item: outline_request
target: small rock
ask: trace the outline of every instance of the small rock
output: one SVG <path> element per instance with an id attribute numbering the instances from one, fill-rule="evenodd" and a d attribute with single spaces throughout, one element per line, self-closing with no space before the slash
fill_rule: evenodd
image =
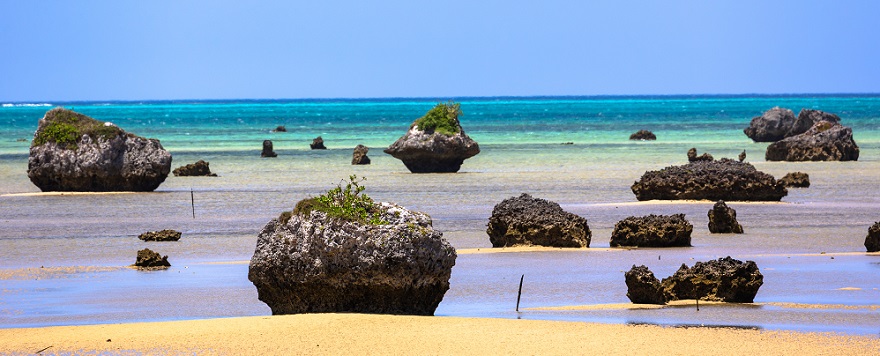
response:
<path id="1" fill-rule="evenodd" d="M 173 174 L 176 176 L 201 176 L 216 177 L 217 175 L 211 172 L 209 167 L 209 163 L 203 160 L 200 160 L 192 164 L 188 164 L 184 166 L 179 167 L 173 170 Z"/>
<path id="2" fill-rule="evenodd" d="M 174 230 L 164 229 L 166 230 L 145 232 L 145 233 L 139 235 L 138 238 L 144 241 L 178 241 L 183 233 Z"/>
<path id="3" fill-rule="evenodd" d="M 558 247 L 589 247 L 591 239 L 591 232 L 586 219 L 577 215 L 564 211 L 557 203 L 533 197 L 528 194 L 523 194 L 518 197 L 508 198 L 496 205 L 489 220 L 487 232 L 493 247 L 524 246 L 534 245 Z"/>
<path id="4" fill-rule="evenodd" d="M 736 219 L 736 211 L 726 205 L 724 201 L 719 200 L 708 213 L 709 222 L 708 227 L 711 233 L 743 233 L 743 229 Z"/>
<path id="5" fill-rule="evenodd" d="M 321 136 L 319 136 L 312 140 L 314 141 L 309 145 L 312 150 L 321 149 L 326 149 L 325 145 L 324 147 L 324 142 Z"/>
<path id="6" fill-rule="evenodd" d="M 687 153 L 688 160 L 689 162 L 708 161 L 712 161 L 715 159 L 714 158 L 711 154 L 705 153 L 699 156 L 697 156 L 697 152 L 696 148 L 691 148 Z"/>
<path id="7" fill-rule="evenodd" d="M 271 131 L 276 132 L 287 132 L 287 130 L 285 126 L 281 125 L 279 126 L 278 126 L 273 130 Z"/>
<path id="8" fill-rule="evenodd" d="M 625 281 L 628 289 L 627 296 L 632 303 L 641 304 L 657 304 L 662 305 L 666 304 L 666 300 L 661 282 L 655 276 L 645 265 L 637 266 L 633 265 L 632 269 L 625 273 Z"/>
<path id="9" fill-rule="evenodd" d="M 138 250 L 136 262 L 135 262 L 134 266 L 143 268 L 158 269 L 167 268 L 171 266 L 167 259 L 168 259 L 168 256 L 162 256 L 155 252 L 149 249 Z"/>
<path id="10" fill-rule="evenodd" d="M 369 148 L 360 144 L 355 147 L 353 153 L 351 165 L 367 165 L 371 163 L 370 159 L 367 155 Z"/>
<path id="11" fill-rule="evenodd" d="M 650 131 L 646 130 L 639 130 L 631 135 L 629 138 L 631 140 L 656 140 L 656 135 Z"/>
<path id="12" fill-rule="evenodd" d="M 880 222 L 877 222 L 869 228 L 867 237 L 866 238 L 864 244 L 868 252 L 876 252 L 880 251 Z"/>
<path id="13" fill-rule="evenodd" d="M 261 157 L 277 157 L 277 155 L 274 151 L 273 148 L 273 144 L 271 140 L 264 140 L 263 143 L 263 148 L 261 153 Z"/>
<path id="14" fill-rule="evenodd" d="M 810 185 L 810 181 L 808 173 L 798 172 L 792 172 L 787 174 L 778 180 L 778 184 L 788 188 L 808 188 Z"/>
<path id="15" fill-rule="evenodd" d="M 746 158 L 746 151 L 744 150 L 738 155 L 739 162 L 744 162 L 744 161 Z"/>
<path id="16" fill-rule="evenodd" d="M 616 223 L 612 235 L 610 243 L 611 247 L 631 246 L 644 247 L 691 247 L 691 235 L 693 228 L 692 224 L 687 221 L 684 214 L 666 215 L 652 215 L 640 217 L 631 216 Z"/>

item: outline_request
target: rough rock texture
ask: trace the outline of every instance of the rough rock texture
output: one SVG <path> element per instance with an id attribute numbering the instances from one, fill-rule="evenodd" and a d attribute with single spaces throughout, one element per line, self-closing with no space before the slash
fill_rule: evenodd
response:
<path id="1" fill-rule="evenodd" d="M 370 159 L 367 155 L 369 148 L 360 144 L 355 147 L 353 153 L 351 165 L 367 165 L 371 163 Z"/>
<path id="2" fill-rule="evenodd" d="M 708 153 L 704 153 L 698 157 L 696 148 L 691 148 L 687 153 L 687 157 L 689 162 L 710 161 L 714 161 L 714 157 L 710 154 Z"/>
<path id="3" fill-rule="evenodd" d="M 630 246 L 645 247 L 684 247 L 691 246 L 691 235 L 693 228 L 692 224 L 687 221 L 684 214 L 666 215 L 652 215 L 640 217 L 629 217 L 616 223 L 610 241 L 610 247 Z"/>
<path id="4" fill-rule="evenodd" d="M 310 144 L 310 148 L 314 150 L 317 149 L 326 149 L 324 142 L 321 136 L 319 136 L 312 140 L 314 141 Z"/>
<path id="5" fill-rule="evenodd" d="M 639 130 L 631 135 L 629 138 L 631 140 L 656 140 L 656 135 L 650 131 L 646 130 Z"/>
<path id="6" fill-rule="evenodd" d="M 808 188 L 810 185 L 809 175 L 807 173 L 799 172 L 790 172 L 778 180 L 778 184 L 780 184 L 787 188 L 791 187 L 798 188 Z"/>
<path id="7" fill-rule="evenodd" d="M 880 222 L 877 222 L 869 228 L 867 237 L 866 238 L 864 244 L 868 252 L 876 252 L 880 251 Z"/>
<path id="8" fill-rule="evenodd" d="M 450 136 L 438 132 L 418 130 L 418 126 L 414 123 L 407 133 L 383 151 L 402 161 L 407 168 L 413 173 L 448 173 L 457 172 L 465 159 L 475 156 L 480 152 L 479 145 L 466 134 L 463 129 Z"/>
<path id="9" fill-rule="evenodd" d="M 564 211 L 557 203 L 533 197 L 528 194 L 523 194 L 518 197 L 508 198 L 496 205 L 489 220 L 487 232 L 493 247 L 502 247 L 522 245 L 534 245 L 558 247 L 589 247 L 591 239 L 591 232 L 586 219 L 577 215 Z"/>
<path id="10" fill-rule="evenodd" d="M 744 162 L 747 156 L 745 150 L 743 150 L 738 156 L 739 163 L 740 162 Z"/>
<path id="11" fill-rule="evenodd" d="M 170 171 L 172 156 L 162 146 L 158 140 L 144 138 L 128 133 L 112 124 L 99 121 L 63 108 L 56 108 L 47 112 L 39 122 L 30 151 L 27 174 L 31 181 L 43 191 L 153 191 L 165 180 Z"/>
<path id="12" fill-rule="evenodd" d="M 263 146 L 261 154 L 261 157 L 277 157 L 277 154 L 274 152 L 273 147 L 273 142 L 270 140 L 264 140 L 263 142 Z"/>
<path id="13" fill-rule="evenodd" d="M 173 170 L 173 174 L 176 176 L 203 176 L 216 177 L 217 175 L 211 172 L 209 166 L 209 162 L 202 160 L 200 160 L 192 164 L 188 164 L 184 166 L 179 167 Z"/>
<path id="14" fill-rule="evenodd" d="M 696 299 L 725 302 L 749 303 L 753 302 L 754 298 L 763 282 L 763 277 L 754 261 L 744 262 L 728 257 L 706 262 L 697 262 L 691 269 L 683 264 L 673 275 L 662 280 L 666 300 Z"/>
<path id="15" fill-rule="evenodd" d="M 773 176 L 757 170 L 750 164 L 724 158 L 716 161 L 699 161 L 680 166 L 670 166 L 658 171 L 648 171 L 630 187 L 639 201 L 659 199 L 660 200 L 683 200 L 681 199 L 740 201 L 778 201 L 788 193 L 784 186 L 779 186 Z"/>
<path id="16" fill-rule="evenodd" d="M 744 129 L 744 134 L 756 142 L 774 142 L 790 136 L 796 135 L 807 130 L 813 123 L 810 121 L 800 119 L 789 109 L 775 107 L 754 118 L 753 117 L 748 128 Z"/>
<path id="17" fill-rule="evenodd" d="M 143 233 L 138 236 L 139 239 L 145 241 L 178 241 L 183 233 L 173 230 L 166 229 L 159 231 L 152 231 Z"/>
<path id="18" fill-rule="evenodd" d="M 409 211 L 394 204 L 378 203 L 382 219 L 389 224 L 370 225 L 330 218 L 323 212 L 313 211 L 307 216 L 288 213 L 286 221 L 272 219 L 259 234 L 256 249 L 250 263 L 248 276 L 257 288 L 259 299 L 267 304 L 274 314 L 341 312 L 432 315 L 449 287 L 449 280 L 456 257 L 455 249 L 442 237 L 442 233 L 433 229 L 431 219 L 426 214 Z"/>
<path id="19" fill-rule="evenodd" d="M 708 211 L 708 215 L 709 221 L 708 226 L 710 233 L 743 233 L 743 229 L 736 219 L 736 211 L 726 205 L 724 201 L 719 201 L 714 204 L 712 209 Z"/>
<path id="20" fill-rule="evenodd" d="M 641 304 L 666 304 L 666 300 L 661 282 L 655 276 L 645 265 L 637 266 L 633 265 L 632 269 L 625 273 L 625 282 L 627 286 L 627 296 L 632 303 Z"/>
<path id="21" fill-rule="evenodd" d="M 831 113 L 824 112 L 819 110 L 807 109 L 802 109 L 798 115 L 798 121 L 804 123 L 803 125 L 808 129 L 817 123 L 823 121 L 827 121 L 836 124 L 840 123 L 840 119 L 838 115 Z M 799 134 L 807 130 L 804 130 L 795 134 Z"/>
<path id="22" fill-rule="evenodd" d="M 851 128 L 827 121 L 821 121 L 812 126 L 809 130 L 799 135 L 789 137 L 773 143 L 767 147 L 765 157 L 766 161 L 857 161 L 859 156 L 859 148 L 853 139 Z"/>
<path id="23" fill-rule="evenodd" d="M 136 261 L 134 265 L 135 267 L 157 269 L 166 268 L 171 266 L 167 259 L 168 259 L 168 256 L 162 256 L 155 252 L 149 249 L 138 250 Z"/>
<path id="24" fill-rule="evenodd" d="M 276 132 L 287 132 L 287 130 L 285 126 L 281 125 L 279 126 L 278 126 L 273 130 L 271 131 Z"/>

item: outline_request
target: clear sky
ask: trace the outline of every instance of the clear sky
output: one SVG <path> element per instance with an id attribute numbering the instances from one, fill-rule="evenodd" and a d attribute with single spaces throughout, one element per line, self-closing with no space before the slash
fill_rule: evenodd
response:
<path id="1" fill-rule="evenodd" d="M 458 1 L 319 1 L 224 1 L 87 1 L 0 0 L 0 102 L 27 101 L 193 99 L 423 97 L 580 95 L 804 93 L 880 93 L 880 1 L 740 0 L 574 1 Z"/>

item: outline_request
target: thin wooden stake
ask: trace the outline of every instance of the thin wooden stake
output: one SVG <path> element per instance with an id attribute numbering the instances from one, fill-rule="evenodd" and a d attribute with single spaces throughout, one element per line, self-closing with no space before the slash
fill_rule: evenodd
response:
<path id="1" fill-rule="evenodd" d="M 697 298 L 696 301 L 696 310 L 699 311 L 699 298 Z"/>
<path id="2" fill-rule="evenodd" d="M 191 199 L 192 213 L 193 219 L 195 219 L 195 215 L 194 200 L 194 193 L 192 187 L 191 190 Z"/>
<path id="3" fill-rule="evenodd" d="M 518 294 L 517 298 L 516 311 L 519 312 L 519 307 L 522 289 L 524 274 L 523 274 L 520 281 Z"/>

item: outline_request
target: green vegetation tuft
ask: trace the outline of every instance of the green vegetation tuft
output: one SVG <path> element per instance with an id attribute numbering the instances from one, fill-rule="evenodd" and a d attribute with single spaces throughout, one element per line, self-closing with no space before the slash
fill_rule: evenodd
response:
<path id="1" fill-rule="evenodd" d="M 458 117 L 462 115 L 460 104 L 450 101 L 446 103 L 439 103 L 425 114 L 424 116 L 416 120 L 415 123 L 418 127 L 418 129 L 429 133 L 435 132 L 449 136 L 451 136 L 461 131 Z"/>
<path id="2" fill-rule="evenodd" d="M 376 205 L 370 197 L 363 193 L 365 187 L 361 185 L 365 178 L 358 180 L 356 175 L 350 175 L 348 183 L 344 186 L 341 184 L 322 195 L 315 197 L 304 199 L 297 203 L 292 213 L 299 215 L 306 216 L 313 210 L 321 211 L 334 218 L 374 225 L 382 225 L 388 223 L 381 219 Z"/>
<path id="3" fill-rule="evenodd" d="M 56 108 L 48 112 L 46 116 L 48 123 L 35 137 L 31 146 L 38 146 L 49 142 L 53 142 L 63 146 L 68 149 L 76 149 L 78 143 L 83 135 L 87 135 L 96 140 L 100 138 L 110 139 L 121 134 L 122 130 L 115 126 L 107 126 L 104 122 L 93 119 L 85 115 L 61 108 Z"/>

